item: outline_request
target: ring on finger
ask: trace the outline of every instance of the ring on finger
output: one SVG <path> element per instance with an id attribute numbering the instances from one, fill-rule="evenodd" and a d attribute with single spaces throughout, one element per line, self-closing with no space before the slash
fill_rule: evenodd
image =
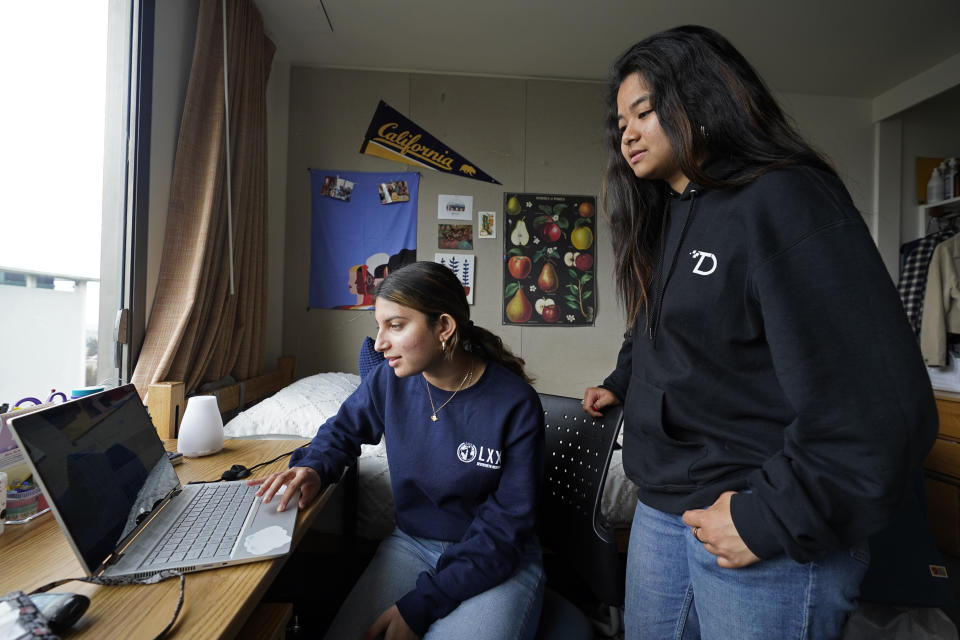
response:
<path id="1" fill-rule="evenodd" d="M 700 527 L 694 527 L 694 528 L 692 532 L 697 541 L 703 543 L 703 540 L 700 539 L 698 534 L 700 529 Z"/>

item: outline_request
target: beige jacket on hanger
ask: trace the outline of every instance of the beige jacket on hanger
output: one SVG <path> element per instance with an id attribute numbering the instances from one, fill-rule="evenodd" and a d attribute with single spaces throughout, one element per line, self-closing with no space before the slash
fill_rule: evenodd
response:
<path id="1" fill-rule="evenodd" d="M 942 367 L 947 365 L 947 333 L 960 333 L 960 234 L 957 234 L 936 246 L 931 258 L 925 292 L 922 314 L 920 338 L 921 351 L 927 366 L 937 366 Z"/>

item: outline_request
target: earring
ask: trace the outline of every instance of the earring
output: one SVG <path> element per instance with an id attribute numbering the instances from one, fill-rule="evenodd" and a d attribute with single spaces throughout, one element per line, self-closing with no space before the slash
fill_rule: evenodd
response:
<path id="1" fill-rule="evenodd" d="M 446 340 L 442 340 L 441 343 L 441 351 L 445 353 L 446 349 L 447 344 Z"/>
<path id="2" fill-rule="evenodd" d="M 702 137 L 705 138 L 709 137 L 709 133 L 707 131 L 705 126 L 701 124 L 700 126 L 699 124 L 699 130 Z"/>

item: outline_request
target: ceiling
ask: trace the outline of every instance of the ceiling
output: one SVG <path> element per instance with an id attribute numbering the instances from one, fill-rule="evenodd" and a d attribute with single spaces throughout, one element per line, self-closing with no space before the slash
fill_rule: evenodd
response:
<path id="1" fill-rule="evenodd" d="M 872 98 L 960 52 L 960 2 L 952 0 L 634 0 L 255 0 L 264 18 L 267 34 L 278 44 L 278 55 L 296 65 L 327 67 L 602 81 L 612 60 L 633 43 L 654 32 L 682 24 L 695 23 L 718 29 L 742 51 L 775 91 Z"/>

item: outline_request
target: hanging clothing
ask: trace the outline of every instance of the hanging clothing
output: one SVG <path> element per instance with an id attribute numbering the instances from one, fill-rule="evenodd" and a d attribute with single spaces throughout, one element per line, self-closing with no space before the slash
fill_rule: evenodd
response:
<path id="1" fill-rule="evenodd" d="M 960 235 L 956 234 L 935 246 L 930 262 L 924 296 L 920 337 L 921 351 L 927 366 L 947 366 L 947 333 L 960 333 Z"/>
<path id="2" fill-rule="evenodd" d="M 906 252 L 903 258 L 898 286 L 898 292 L 900 296 L 909 322 L 915 333 L 919 334 L 921 329 L 923 307 L 930 261 L 936 246 L 956 234 L 955 229 L 942 229 L 905 245 Z"/>

